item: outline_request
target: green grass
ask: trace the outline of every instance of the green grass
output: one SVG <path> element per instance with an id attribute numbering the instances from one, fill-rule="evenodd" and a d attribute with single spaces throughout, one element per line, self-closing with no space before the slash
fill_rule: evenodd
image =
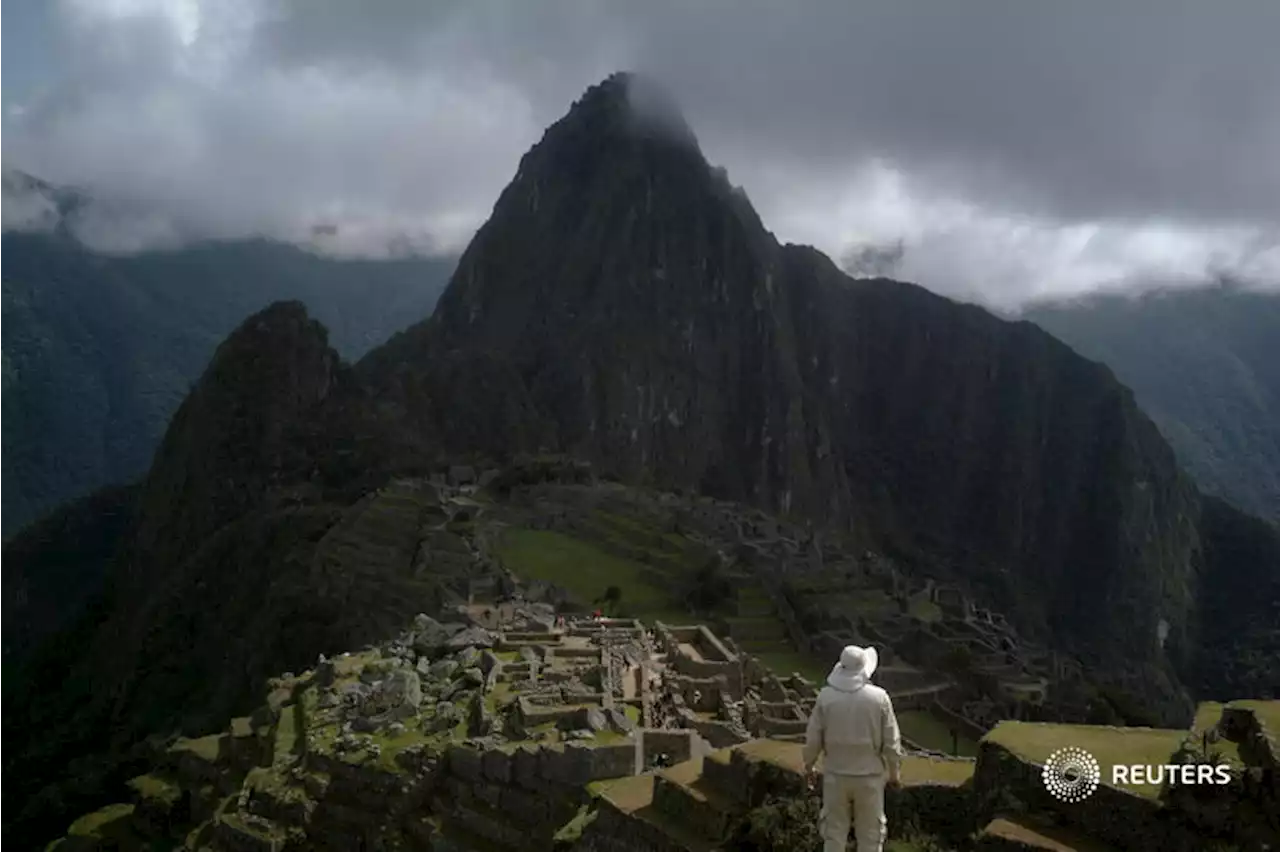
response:
<path id="1" fill-rule="evenodd" d="M 372 735 L 372 742 L 379 747 L 380 752 L 375 762 L 378 767 L 389 772 L 397 773 L 404 772 L 395 759 L 399 753 L 412 746 L 428 743 L 434 737 L 412 727 L 407 727 L 404 731 L 394 735 L 390 734 L 385 731 L 378 731 Z M 465 736 L 465 721 L 461 725 L 463 730 L 461 735 Z"/>
<path id="2" fill-rule="evenodd" d="M 176 752 L 187 751 L 213 764 L 218 760 L 223 734 L 214 734 L 195 739 L 181 738 L 170 747 L 170 751 Z"/>
<path id="3" fill-rule="evenodd" d="M 630 813 L 651 803 L 653 795 L 653 774 L 645 774 L 615 779 L 610 779 L 593 782 L 588 786 L 588 791 L 591 795 L 604 797 L 625 813 Z"/>
<path id="4" fill-rule="evenodd" d="M 929 600 L 921 598 L 910 601 L 909 610 L 909 614 L 913 617 L 919 620 L 930 623 L 941 621 L 943 614 L 941 608 L 936 604 Z"/>
<path id="5" fill-rule="evenodd" d="M 611 745 L 627 740 L 627 735 L 608 729 L 604 729 L 595 733 L 592 742 L 597 745 Z"/>
<path id="6" fill-rule="evenodd" d="M 902 763 L 902 782 L 907 785 L 918 784 L 935 784 L 960 785 L 972 779 L 976 764 L 969 761 L 952 761 L 916 756 L 907 756 Z"/>
<path id="7" fill-rule="evenodd" d="M 1074 746 L 1090 753 L 1100 764 L 1102 783 L 1110 783 L 1113 765 L 1165 765 L 1187 735 L 1187 731 L 1172 729 L 1134 728 L 1113 728 L 1098 726 L 1032 723 L 1013 721 L 1003 721 L 996 725 L 983 739 L 1001 746 L 1020 758 L 1041 764 L 1057 749 Z M 1159 786 L 1122 784 L 1118 786 L 1148 797 L 1158 797 L 1160 790 Z"/>
<path id="8" fill-rule="evenodd" d="M 908 710 L 897 713 L 902 736 L 909 738 L 923 748 L 948 754 L 953 754 L 950 727 L 942 720 L 923 710 Z M 955 756 L 976 757 L 978 750 L 977 742 L 963 734 L 959 734 Z"/>
<path id="9" fill-rule="evenodd" d="M 68 834 L 83 837 L 102 837 L 114 832 L 119 822 L 128 820 L 135 808 L 133 804 L 112 804 L 77 819 L 68 830 Z"/>
<path id="10" fill-rule="evenodd" d="M 585 828 L 593 822 L 597 813 L 589 804 L 583 804 L 573 818 L 556 832 L 553 839 L 557 844 L 568 844 L 576 842 L 580 837 Z"/>
<path id="11" fill-rule="evenodd" d="M 296 713 L 294 705 L 289 704 L 282 706 L 276 728 L 273 751 L 273 761 L 280 762 L 297 753 L 300 747 Z"/>
<path id="12" fill-rule="evenodd" d="M 780 677 L 785 678 L 797 672 L 817 685 L 821 686 L 832 668 L 812 656 L 795 650 L 787 644 L 779 643 L 773 649 L 748 651 Z"/>
<path id="13" fill-rule="evenodd" d="M 1015 816 L 1009 815 L 992 820 L 980 833 L 981 838 L 997 838 L 1004 841 L 999 848 L 1006 848 L 1008 843 L 1020 844 L 1017 848 L 1052 849 L 1071 849 L 1077 852 L 1106 852 L 1110 848 L 1054 824 L 1040 817 L 1024 814 Z"/>
<path id="14" fill-rule="evenodd" d="M 580 605 L 589 606 L 612 584 L 622 590 L 621 609 L 626 615 L 649 622 L 660 620 L 675 623 L 689 622 L 692 618 L 680 605 L 670 581 L 657 572 L 638 562 L 613 555 L 592 544 L 558 532 L 515 528 L 505 533 L 499 547 L 499 555 L 505 566 L 525 580 L 542 580 L 564 588 Z"/>
<path id="15" fill-rule="evenodd" d="M 131 779 L 128 784 L 140 797 L 172 805 L 181 799 L 182 792 L 179 786 L 169 781 L 154 775 L 146 774 Z"/>
<path id="16" fill-rule="evenodd" d="M 491 714 L 496 712 L 502 707 L 514 700 L 514 694 L 510 683 L 499 683 L 496 684 L 485 696 L 484 700 L 487 708 Z"/>

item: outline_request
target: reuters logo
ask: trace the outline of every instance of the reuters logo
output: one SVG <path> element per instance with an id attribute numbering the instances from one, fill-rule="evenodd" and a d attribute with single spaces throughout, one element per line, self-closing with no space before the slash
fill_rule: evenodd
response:
<path id="1" fill-rule="evenodd" d="M 1079 802 L 1089 797 L 1096 789 L 1100 780 L 1100 767 L 1096 759 L 1087 751 L 1074 747 L 1066 747 L 1054 751 L 1045 762 L 1042 772 L 1043 781 L 1049 793 L 1056 798 L 1065 802 Z"/>

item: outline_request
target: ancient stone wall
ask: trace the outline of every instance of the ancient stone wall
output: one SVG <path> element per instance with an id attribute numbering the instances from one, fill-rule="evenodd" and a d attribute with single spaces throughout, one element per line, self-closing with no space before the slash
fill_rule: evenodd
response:
<path id="1" fill-rule="evenodd" d="M 641 747 L 641 767 L 649 767 L 657 755 L 666 755 L 673 764 L 691 759 L 695 749 L 695 732 L 690 730 L 672 730 L 644 729 L 639 732 Z"/>
<path id="2" fill-rule="evenodd" d="M 935 694 L 930 696 L 930 701 L 928 708 L 931 714 L 942 721 L 962 735 L 974 740 L 980 740 L 987 732 L 987 728 L 969 719 L 963 715 L 951 709 L 939 700 L 939 696 Z"/>
<path id="3" fill-rule="evenodd" d="M 573 848 L 575 852 L 687 852 L 686 847 L 663 833 L 655 826 L 622 813 L 608 802 L 602 802 L 594 823 Z"/>

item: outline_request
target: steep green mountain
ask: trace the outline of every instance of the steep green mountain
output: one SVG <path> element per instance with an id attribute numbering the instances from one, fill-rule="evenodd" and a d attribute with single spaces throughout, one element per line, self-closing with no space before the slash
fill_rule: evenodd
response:
<path id="1" fill-rule="evenodd" d="M 985 593 L 1030 635 L 1050 633 L 1169 715 L 1186 707 L 1167 650 L 1188 647 L 1199 496 L 1153 425 L 1107 368 L 1085 360 L 1031 323 L 1007 323 L 976 307 L 959 305 L 912 285 L 885 280 L 851 280 L 812 248 L 777 244 L 740 190 L 709 165 L 673 107 L 647 96 L 644 113 L 630 109 L 622 79 L 592 89 L 530 152 L 465 254 L 434 316 L 372 352 L 356 367 L 389 413 L 407 457 L 427 458 L 439 446 L 493 454 L 543 443 L 586 458 L 623 478 L 671 484 L 853 527 L 934 573 L 962 579 Z M 447 357 L 467 366 L 473 384 L 503 388 L 495 402 L 526 407 L 534 416 L 509 417 L 470 398 L 460 417 L 451 382 L 433 368 Z M 1157 638 L 1163 620 L 1172 636 L 1163 649 Z"/>
<path id="2" fill-rule="evenodd" d="M 176 250 L 121 256 L 95 255 L 64 233 L 13 232 L 3 234 L 3 445 L 3 529 L 6 537 L 57 505 L 104 486 L 132 482 L 146 470 L 174 411 L 200 374 L 217 345 L 245 316 L 281 299 L 300 299 L 327 325 L 339 352 L 355 358 L 431 310 L 455 263 L 451 259 L 341 260 L 321 257 L 291 246 L 262 240 L 209 243 Z"/>
<path id="3" fill-rule="evenodd" d="M 4 558 L 9 560 L 4 573 L 3 596 L 3 658 L 6 665 L 22 662 L 44 639 L 72 623 L 78 614 L 101 593 L 113 558 L 130 531 L 137 494 L 137 487 L 109 487 L 63 506 L 34 523 L 4 547 Z"/>
<path id="4" fill-rule="evenodd" d="M 1138 297 L 1102 296 L 1074 302 L 1050 303 L 1032 307 L 1024 315 L 1086 356 L 1107 364 L 1125 384 L 1132 388 L 1141 407 L 1149 414 L 1202 489 L 1256 515 L 1280 522 L 1280 295 L 1225 286 L 1208 289 L 1156 291 Z"/>
<path id="5" fill-rule="evenodd" d="M 435 314 L 348 366 L 299 303 L 277 304 L 249 318 L 225 341 L 176 415 L 132 506 L 132 520 L 112 554 L 103 593 L 73 626 L 42 645 L 27 672 L 5 680 L 6 776 L 25 779 L 24 795 L 6 810 L 6 840 L 81 811 L 143 753 L 146 735 L 179 727 L 194 731 L 252 709 L 254 684 L 326 652 L 359 646 L 418 609 L 428 610 L 447 559 L 417 559 L 433 508 L 386 487 L 459 459 L 506 461 L 522 451 L 562 452 L 620 480 L 712 495 L 840 530 L 913 573 L 953 580 L 1014 623 L 1020 633 L 1082 660 L 1095 681 L 1134 721 L 1185 726 L 1193 705 L 1186 685 L 1224 697 L 1242 683 L 1267 683 L 1267 603 L 1250 590 L 1279 576 L 1268 528 L 1224 506 L 1202 520 L 1202 499 L 1152 422 L 1106 367 L 1083 358 L 1030 322 L 1012 323 L 897 281 L 849 279 L 816 250 L 777 243 L 727 176 L 709 166 L 674 108 L 633 78 L 620 74 L 589 90 L 529 153 L 460 262 Z M 1207 625 L 1229 613 L 1258 628 L 1239 636 Z M 26 533 L 21 571 L 49 552 Z"/>

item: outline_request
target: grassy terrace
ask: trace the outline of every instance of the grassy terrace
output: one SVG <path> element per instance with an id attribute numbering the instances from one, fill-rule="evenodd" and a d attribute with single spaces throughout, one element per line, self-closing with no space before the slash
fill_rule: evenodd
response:
<path id="1" fill-rule="evenodd" d="M 589 606 L 612 584 L 622 590 L 621 606 L 628 615 L 648 621 L 660 620 L 672 623 L 688 622 L 691 616 L 672 599 L 672 578 L 662 571 L 637 561 L 616 556 L 591 543 L 554 531 L 515 529 L 505 532 L 499 548 L 499 555 L 505 565 L 525 580 L 542 580 L 563 587 L 580 605 Z"/>
<path id="2" fill-rule="evenodd" d="M 1187 735 L 1185 730 L 1144 728 L 1118 728 L 1082 725 L 1066 725 L 1003 721 L 990 731 L 983 740 L 1001 746 L 1018 757 L 1040 765 L 1057 749 L 1072 746 L 1086 750 L 1095 757 L 1100 765 L 1102 783 L 1110 783 L 1112 767 L 1116 765 L 1165 765 Z M 1157 797 L 1160 791 L 1159 786 L 1120 784 L 1121 788 L 1152 798 Z"/>
<path id="3" fill-rule="evenodd" d="M 694 619 L 678 602 L 679 572 L 689 569 L 693 557 L 681 549 L 690 545 L 682 536 L 648 530 L 641 522 L 615 514 L 597 513 L 595 519 L 602 535 L 614 537 L 630 549 L 647 548 L 648 562 L 620 557 L 591 542 L 559 532 L 523 529 L 507 530 L 498 550 L 503 562 L 520 577 L 551 582 L 567 590 L 579 605 L 589 606 L 612 584 L 622 590 L 621 606 L 625 614 L 648 622 L 687 623 Z M 825 682 L 831 663 L 796 650 L 783 635 L 774 638 L 742 642 L 743 648 L 782 677 L 796 672 L 818 685 Z M 903 734 L 926 749 L 951 753 L 952 743 L 949 727 L 925 711 L 910 711 L 899 714 Z M 827 596 L 831 603 L 858 612 L 875 613 L 898 609 L 896 604 L 880 589 L 851 595 L 845 590 L 844 595 Z M 771 603 L 761 589 L 749 587 L 739 590 L 739 602 L 746 614 L 738 619 L 744 623 L 774 619 Z M 927 621 L 937 616 L 936 606 L 923 600 L 916 605 L 916 616 Z M 961 737 L 958 753 L 965 756 L 977 755 L 977 742 Z"/>
<path id="4" fill-rule="evenodd" d="M 182 790 L 180 786 L 168 780 L 152 774 L 147 774 L 132 778 L 127 785 L 132 789 L 142 798 L 169 804 L 173 804 L 181 800 Z"/>
<path id="5" fill-rule="evenodd" d="M 920 710 L 906 710 L 897 713 L 901 734 L 926 749 L 952 754 L 952 739 L 949 725 L 926 711 Z M 957 738 L 957 756 L 976 757 L 979 743 L 961 733 Z"/>
<path id="6" fill-rule="evenodd" d="M 175 752 L 189 752 L 210 763 L 216 762 L 219 755 L 223 734 L 215 734 L 195 739 L 181 738 L 171 746 L 170 751 Z"/>
<path id="7" fill-rule="evenodd" d="M 771 650 L 749 651 L 780 677 L 786 677 L 793 673 L 798 673 L 815 684 L 820 685 L 824 683 L 832 667 L 812 656 L 785 646 Z"/>
<path id="8" fill-rule="evenodd" d="M 71 826 L 67 834 L 74 836 L 87 837 L 104 837 L 111 836 L 124 824 L 134 811 L 134 804 L 113 804 L 79 818 Z"/>

